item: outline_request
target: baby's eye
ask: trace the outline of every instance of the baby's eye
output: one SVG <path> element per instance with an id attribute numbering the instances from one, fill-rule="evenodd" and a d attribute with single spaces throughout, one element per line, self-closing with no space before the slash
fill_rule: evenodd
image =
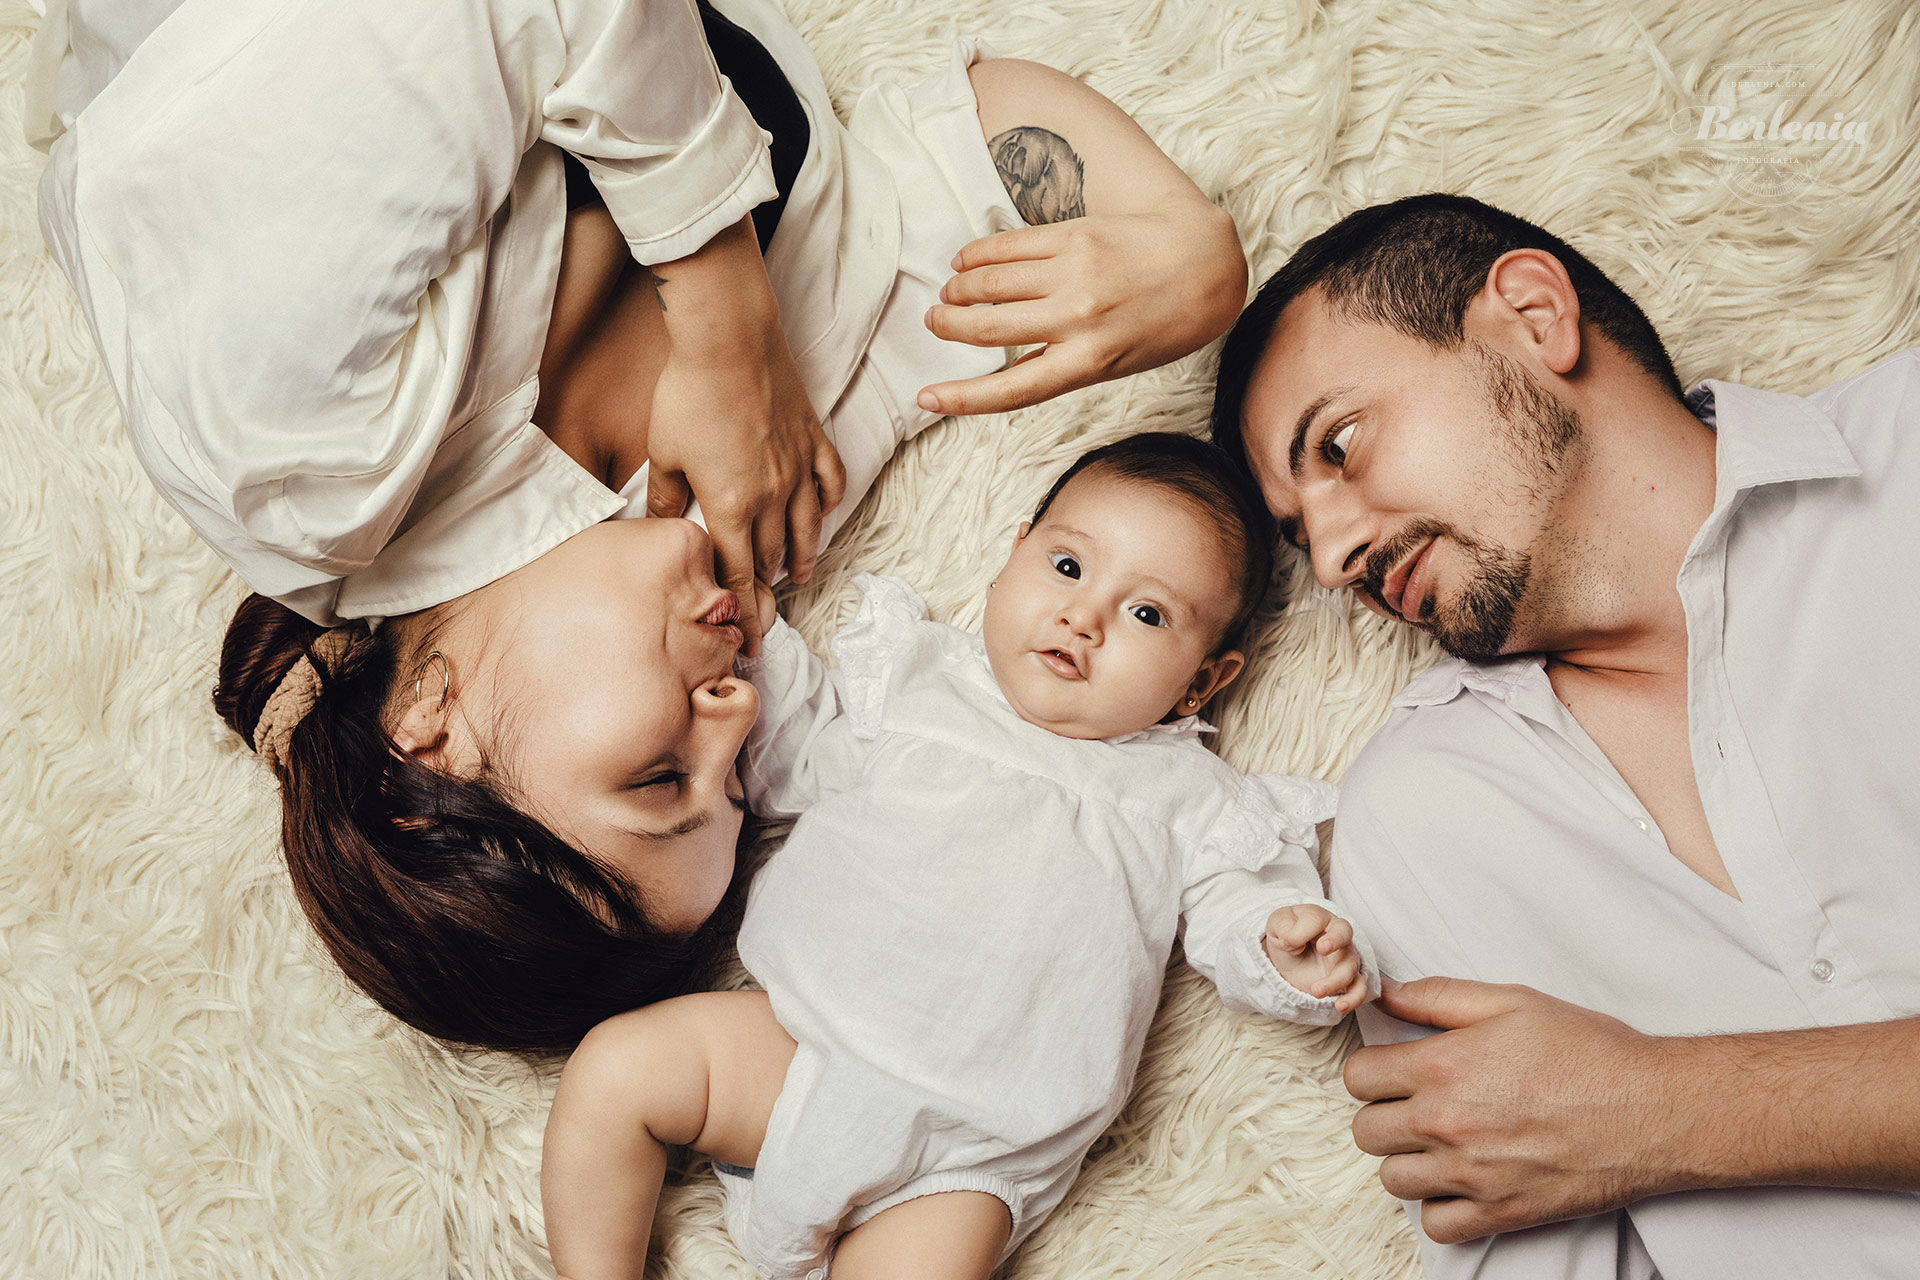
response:
<path id="1" fill-rule="evenodd" d="M 1081 567 L 1078 561 L 1072 556 L 1065 553 L 1055 552 L 1049 554 L 1049 560 L 1057 572 L 1071 579 L 1079 579 L 1081 575 Z"/>
<path id="2" fill-rule="evenodd" d="M 1165 625 L 1164 617 L 1159 609 L 1149 604 L 1138 604 L 1130 607 L 1130 612 L 1133 617 L 1149 626 L 1158 627 Z"/>
<path id="3" fill-rule="evenodd" d="M 1346 462 L 1351 439 L 1356 429 L 1356 423 L 1348 421 L 1339 426 L 1325 437 L 1321 446 L 1321 454 L 1328 463 L 1336 467 L 1342 467 Z"/>

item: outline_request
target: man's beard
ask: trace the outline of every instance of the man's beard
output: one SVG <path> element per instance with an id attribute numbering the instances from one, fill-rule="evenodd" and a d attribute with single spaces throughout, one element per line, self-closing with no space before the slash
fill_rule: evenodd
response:
<path id="1" fill-rule="evenodd" d="M 1442 521 L 1427 520 L 1414 523 L 1368 554 L 1362 588 L 1383 604 L 1384 577 L 1407 555 L 1431 538 L 1444 537 L 1472 560 L 1472 568 L 1455 604 L 1443 607 L 1437 598 L 1428 617 L 1413 624 L 1429 632 L 1450 655 L 1474 662 L 1493 661 L 1506 651 L 1520 604 L 1532 582 L 1532 555 L 1473 537 Z M 1486 402 L 1503 427 L 1502 438 L 1517 463 L 1532 479 L 1518 497 L 1544 506 L 1550 515 L 1566 458 L 1585 442 L 1579 415 L 1532 380 L 1520 365 L 1483 344 L 1474 341 Z"/>
<path id="2" fill-rule="evenodd" d="M 1446 607 L 1437 602 L 1427 618 L 1409 623 L 1428 632 L 1451 655 L 1480 663 L 1500 656 L 1512 629 L 1515 614 L 1531 577 L 1531 558 L 1524 552 L 1516 552 L 1472 537 L 1441 521 L 1427 520 L 1414 523 L 1369 554 L 1362 588 L 1384 606 L 1382 584 L 1396 563 L 1428 540 L 1441 536 L 1470 557 L 1473 567 L 1457 601 Z"/>

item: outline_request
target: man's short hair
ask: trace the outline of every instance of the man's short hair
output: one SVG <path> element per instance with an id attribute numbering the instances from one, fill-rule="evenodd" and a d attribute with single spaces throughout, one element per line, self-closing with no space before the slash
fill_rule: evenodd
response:
<path id="1" fill-rule="evenodd" d="M 1566 270 L 1579 302 L 1582 317 L 1679 400 L 1684 393 L 1660 337 L 1639 306 L 1584 256 L 1547 230 L 1470 197 L 1432 192 L 1358 210 L 1306 242 L 1263 286 L 1229 333 L 1221 352 L 1212 419 L 1212 438 L 1231 456 L 1245 461 L 1242 418 L 1248 386 L 1281 314 L 1291 302 L 1318 285 L 1341 317 L 1385 325 L 1444 350 L 1462 343 L 1465 308 L 1484 286 L 1493 262 L 1512 249 L 1532 248 L 1552 254 Z"/>

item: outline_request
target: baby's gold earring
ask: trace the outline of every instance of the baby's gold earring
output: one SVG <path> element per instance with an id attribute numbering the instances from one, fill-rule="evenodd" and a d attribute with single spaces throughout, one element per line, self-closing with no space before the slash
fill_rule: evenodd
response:
<path id="1" fill-rule="evenodd" d="M 997 584 L 997 579 L 989 582 L 989 589 L 993 589 Z"/>
<path id="2" fill-rule="evenodd" d="M 1191 695 L 1189 695 L 1186 700 L 1186 705 L 1190 707 L 1197 705 L 1197 698 Z"/>

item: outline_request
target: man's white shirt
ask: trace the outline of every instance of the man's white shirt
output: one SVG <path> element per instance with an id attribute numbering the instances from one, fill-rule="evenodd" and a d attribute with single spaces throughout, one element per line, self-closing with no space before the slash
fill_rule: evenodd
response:
<path id="1" fill-rule="evenodd" d="M 1920 350 L 1805 398 L 1708 381 L 1691 401 L 1717 432 L 1715 507 L 1693 541 L 1677 578 L 1689 633 L 1688 718 L 1692 762 L 1707 820 L 1740 898 L 1725 895 L 1677 861 L 1645 807 L 1556 696 L 1537 655 L 1480 666 L 1447 659 L 1411 682 L 1344 782 L 1333 843 L 1330 895 L 1374 941 L 1384 975 L 1403 982 L 1432 974 L 1526 984 L 1657 1034 L 1765 1031 L 1920 1016 L 1920 680 L 1913 653 L 1920 626 Z M 1617 1213 L 1451 1248 L 1422 1243 L 1428 1275 L 1735 1278 L 1920 1274 L 1920 1195 L 1852 1190 L 1764 1188 L 1657 1196 Z M 1360 1022 L 1370 1044 L 1428 1033 L 1365 1009 Z"/>

